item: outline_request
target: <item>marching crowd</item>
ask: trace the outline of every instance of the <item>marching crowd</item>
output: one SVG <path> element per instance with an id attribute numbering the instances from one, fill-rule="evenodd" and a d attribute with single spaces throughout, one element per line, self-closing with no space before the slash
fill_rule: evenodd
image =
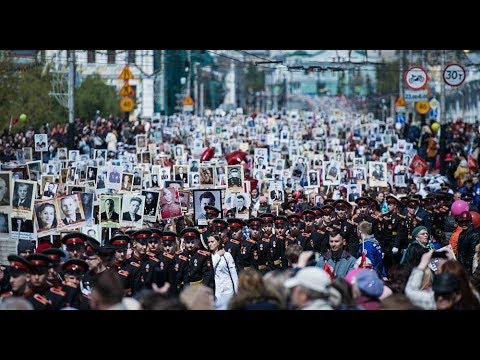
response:
<path id="1" fill-rule="evenodd" d="M 480 240 L 479 125 L 455 121 L 446 128 L 446 158 L 439 158 L 439 124 L 424 118 L 411 118 L 403 125 L 375 120 L 371 115 L 357 113 L 343 105 L 344 99 L 326 98 L 318 112 L 275 112 L 245 115 L 240 111 L 217 111 L 202 117 L 182 114 L 164 118 L 156 123 L 139 119 L 133 124 L 119 118 L 97 119 L 87 123 L 77 120 L 76 150 L 102 174 L 102 167 L 127 165 L 125 174 L 141 173 L 136 188 L 128 184 L 121 188 L 99 191 L 98 182 L 88 190 L 94 194 L 93 223 L 100 226 L 99 236 L 95 237 L 73 225 L 32 241 L 17 237 L 17 254 L 9 254 L 0 271 L 0 309 L 172 309 L 234 309 L 238 310 L 299 309 L 371 310 L 384 309 L 480 309 Z M 166 180 L 178 184 L 167 195 L 180 203 L 179 194 L 191 194 L 178 217 L 161 202 L 145 211 L 151 222 L 137 215 L 141 226 L 117 224 L 99 208 L 100 194 L 119 194 L 137 202 L 133 218 L 145 199 L 168 187 Z M 16 150 L 33 145 L 33 130 L 13 135 L 5 133 L 1 138 L 0 160 L 20 166 Z M 58 149 L 64 147 L 66 128 L 42 129 L 49 137 L 49 149 L 40 161 L 45 165 L 58 161 Z M 77 161 L 64 160 L 61 167 L 78 169 L 71 185 L 85 186 L 88 174 Z M 105 157 L 100 163 L 93 152 L 98 149 L 107 149 Z M 160 178 L 160 168 L 171 173 L 154 184 L 153 176 Z M 201 200 L 220 190 L 221 200 Z M 211 167 L 210 180 L 202 180 L 202 171 Z M 147 142 L 139 146 L 138 136 L 146 136 Z M 32 211 L 36 231 L 39 213 Z M 62 183 L 62 177 L 58 170 L 54 183 Z M 445 174 L 439 173 L 443 161 Z M 201 189 L 201 197 L 192 196 Z M 192 181 L 200 174 L 200 182 Z"/>

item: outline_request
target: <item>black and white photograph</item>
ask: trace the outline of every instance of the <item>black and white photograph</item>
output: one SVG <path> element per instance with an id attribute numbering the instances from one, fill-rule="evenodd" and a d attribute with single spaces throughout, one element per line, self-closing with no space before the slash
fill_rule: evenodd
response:
<path id="1" fill-rule="evenodd" d="M 107 150 L 105 149 L 95 149 L 94 154 L 94 158 L 95 160 L 102 159 L 105 161 L 107 160 Z"/>
<path id="2" fill-rule="evenodd" d="M 177 159 L 181 159 L 183 157 L 184 151 L 184 145 L 176 145 L 174 148 L 174 158 Z"/>
<path id="3" fill-rule="evenodd" d="M 215 185 L 214 180 L 214 167 L 212 166 L 200 166 L 200 172 L 199 170 L 200 176 L 200 185 L 203 186 L 213 186 Z"/>
<path id="4" fill-rule="evenodd" d="M 100 242 L 101 245 L 105 245 L 103 244 L 103 240 L 101 237 L 101 229 L 100 225 L 94 225 L 88 226 L 88 225 L 80 228 L 80 232 L 86 235 L 91 237 L 96 240 Z"/>
<path id="5" fill-rule="evenodd" d="M 122 179 L 121 186 L 120 190 L 123 192 L 130 192 L 132 191 L 133 183 L 133 173 L 129 173 L 123 172 L 122 175 Z"/>
<path id="6" fill-rule="evenodd" d="M 83 207 L 79 193 L 69 195 L 55 198 L 55 202 L 57 210 L 57 220 L 60 228 L 67 229 L 78 228 L 86 224 L 84 212 Z"/>
<path id="7" fill-rule="evenodd" d="M 200 183 L 200 174 L 197 172 L 190 172 L 189 175 L 189 187 L 192 188 L 199 187 Z M 223 181 L 226 185 L 226 180 L 224 180 Z"/>
<path id="8" fill-rule="evenodd" d="M 23 158 L 25 162 L 32 161 L 33 159 L 33 152 L 31 147 L 24 147 L 23 150 Z"/>
<path id="9" fill-rule="evenodd" d="M 4 237 L 10 233 L 10 228 L 9 215 L 8 213 L 0 212 L 0 237 Z"/>
<path id="10" fill-rule="evenodd" d="M 368 162 L 369 180 L 369 185 L 373 187 L 379 186 L 387 186 L 387 167 L 385 162 L 380 162 L 370 161 Z"/>
<path id="11" fill-rule="evenodd" d="M 28 240 L 37 241 L 37 235 L 34 230 L 34 223 L 33 219 L 15 218 L 13 216 L 10 218 L 11 224 L 11 231 L 10 236 L 12 240 Z"/>
<path id="12" fill-rule="evenodd" d="M 229 191 L 236 192 L 243 192 L 244 190 L 243 180 L 244 178 L 243 169 L 243 165 L 230 165 L 228 166 L 227 167 L 227 188 Z"/>
<path id="13" fill-rule="evenodd" d="M 97 181 L 97 178 L 98 168 L 93 166 L 89 166 L 87 167 L 86 176 L 86 180 L 89 181 Z"/>
<path id="14" fill-rule="evenodd" d="M 364 166 L 354 166 L 352 176 L 356 179 L 356 183 L 359 184 L 365 184 L 366 182 L 366 167 Z"/>
<path id="15" fill-rule="evenodd" d="M 156 221 L 158 215 L 159 201 L 159 192 L 157 191 L 142 191 L 142 194 L 145 198 L 144 215 L 144 219 L 145 221 L 154 222 Z"/>
<path id="16" fill-rule="evenodd" d="M 52 199 L 56 196 L 58 184 L 52 181 L 46 181 L 44 187 L 43 185 L 42 197 L 41 195 L 42 200 L 51 199 Z M 43 181 L 43 176 L 42 178 L 42 183 Z"/>
<path id="17" fill-rule="evenodd" d="M 222 212 L 222 208 L 221 189 L 200 189 L 198 190 L 192 190 L 193 194 L 194 214 L 195 225 L 207 225 L 207 221 L 206 210 L 203 208 L 207 205 L 216 207 L 221 212 L 218 216 L 220 219 Z"/>
<path id="18" fill-rule="evenodd" d="M 42 172 L 41 167 L 41 161 L 36 161 L 28 162 L 26 163 L 28 171 L 28 176 L 30 180 L 34 181 L 38 181 L 40 178 Z"/>
<path id="19" fill-rule="evenodd" d="M 37 192 L 37 181 L 21 180 L 13 180 L 12 205 L 12 216 L 16 218 L 21 218 L 29 220 L 33 220 L 33 206 L 35 195 Z"/>
<path id="20" fill-rule="evenodd" d="M 58 227 L 57 215 L 58 211 L 57 211 L 55 202 L 52 198 L 51 200 L 45 200 L 39 201 L 34 204 L 35 216 L 34 222 L 38 237 L 53 235 L 57 234 L 57 225 Z"/>
<path id="21" fill-rule="evenodd" d="M 350 185 L 346 185 L 347 189 L 347 201 L 351 203 L 352 205 L 354 204 L 356 199 L 362 195 L 362 185 L 360 184 L 348 184 Z"/>
<path id="22" fill-rule="evenodd" d="M 139 152 L 140 152 L 143 150 L 147 150 L 147 145 L 146 136 L 141 134 L 137 134 L 139 135 L 136 135 L 136 147 Z"/>
<path id="23" fill-rule="evenodd" d="M 99 222 L 102 227 L 109 228 L 119 228 L 120 226 L 121 196 L 117 195 L 99 195 L 98 204 L 99 202 Z"/>
<path id="24" fill-rule="evenodd" d="M 34 137 L 35 147 L 35 151 L 38 152 L 43 152 L 48 151 L 48 138 L 47 134 L 35 134 Z"/>
<path id="25" fill-rule="evenodd" d="M 226 187 L 227 183 L 226 171 L 226 167 L 224 166 L 218 166 L 218 164 L 215 168 L 215 182 L 216 186 L 221 187 Z"/>
<path id="26" fill-rule="evenodd" d="M 71 162 L 75 162 L 80 161 L 80 151 L 78 150 L 69 150 L 68 153 L 68 161 Z"/>
<path id="27" fill-rule="evenodd" d="M 145 198 L 143 195 L 129 194 L 124 194 L 123 197 L 122 203 L 121 218 L 120 222 L 121 226 L 137 228 L 142 228 L 144 212 Z"/>
<path id="28" fill-rule="evenodd" d="M 186 165 L 175 165 L 173 166 L 174 180 L 183 181 L 185 185 L 184 186 L 184 187 L 188 187 L 188 166 Z"/>
<path id="29" fill-rule="evenodd" d="M 317 170 L 309 170 L 308 172 L 308 176 L 307 181 L 308 179 L 307 186 L 307 187 L 311 188 L 315 188 L 320 186 L 320 178 L 319 171 Z"/>
<path id="30" fill-rule="evenodd" d="M 275 202 L 285 202 L 283 186 L 283 181 L 268 180 L 268 184 L 269 204 L 271 204 Z"/>
<path id="31" fill-rule="evenodd" d="M 92 193 L 84 192 L 80 192 L 80 197 L 85 216 L 86 226 L 92 226 L 94 223 L 94 194 Z"/>
<path id="32" fill-rule="evenodd" d="M 251 202 L 250 199 L 251 199 L 249 194 L 244 192 L 240 192 L 238 193 L 232 193 L 233 200 L 232 198 L 232 200 L 235 205 L 235 210 L 236 216 L 237 218 L 248 219 L 249 217 L 249 211 Z"/>
<path id="33" fill-rule="evenodd" d="M 323 185 L 339 185 L 340 183 L 340 167 L 337 161 L 333 160 L 331 161 L 324 161 L 324 167 L 322 171 L 323 183 Z"/>
<path id="34" fill-rule="evenodd" d="M 106 187 L 110 189 L 116 190 L 120 190 L 122 185 L 121 168 L 120 166 L 115 166 L 109 165 L 111 166 L 107 166 L 107 176 Z"/>
<path id="35" fill-rule="evenodd" d="M 395 181 L 395 186 L 398 187 L 407 187 L 407 185 L 405 179 L 405 175 L 403 174 L 397 174 L 399 175 L 394 175 Z"/>
<path id="36" fill-rule="evenodd" d="M 0 209 L 4 209 L 3 208 L 11 205 L 10 198 L 11 200 L 11 193 L 12 173 L 9 171 L 0 171 Z"/>

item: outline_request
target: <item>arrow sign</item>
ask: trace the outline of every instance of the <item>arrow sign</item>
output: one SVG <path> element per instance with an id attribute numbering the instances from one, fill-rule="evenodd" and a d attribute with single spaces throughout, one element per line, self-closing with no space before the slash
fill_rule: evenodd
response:
<path id="1" fill-rule="evenodd" d="M 119 79 L 125 80 L 129 80 L 134 79 L 133 72 L 132 74 L 131 70 L 130 70 L 128 65 L 126 65 L 122 70 L 119 76 Z"/>
<path id="2" fill-rule="evenodd" d="M 125 82 L 121 89 L 120 88 L 119 95 L 121 96 L 128 97 L 132 97 L 136 94 L 135 93 L 133 89 L 128 83 L 129 82 Z"/>

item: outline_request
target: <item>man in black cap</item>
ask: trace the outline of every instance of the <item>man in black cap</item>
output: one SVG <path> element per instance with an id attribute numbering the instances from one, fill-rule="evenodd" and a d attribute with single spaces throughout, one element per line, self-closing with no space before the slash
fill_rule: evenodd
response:
<path id="1" fill-rule="evenodd" d="M 184 284 L 188 284 L 188 265 L 189 261 L 188 257 L 183 254 L 182 250 L 178 250 L 178 246 L 177 237 L 176 233 L 171 231 L 163 231 L 160 235 L 160 242 L 161 246 L 164 250 L 164 253 L 173 256 L 173 265 L 175 273 L 176 279 L 175 281 L 176 285 L 176 293 L 180 293 L 183 288 Z"/>
<path id="2" fill-rule="evenodd" d="M 401 239 L 406 238 L 405 216 L 398 213 L 398 207 L 401 206 L 401 201 L 392 195 L 388 195 L 386 199 L 388 207 L 388 213 L 382 215 L 382 228 L 383 230 L 381 236 L 377 239 L 381 245 L 384 255 L 384 259 L 383 261 L 385 270 L 388 274 L 389 269 L 392 265 L 400 262 L 401 257 L 398 248 L 393 245 L 401 243 Z"/>
<path id="3" fill-rule="evenodd" d="M 79 259 L 84 259 L 85 257 L 86 247 L 87 235 L 79 232 L 71 232 L 64 236 L 63 236 L 61 241 L 65 246 L 68 254 L 68 258 Z"/>
<path id="4" fill-rule="evenodd" d="M 129 243 L 131 239 L 127 234 L 116 234 L 109 240 L 109 245 L 114 251 L 112 260 L 108 267 L 109 269 L 117 272 L 121 276 L 125 291 L 125 296 L 132 296 L 134 295 L 143 288 L 141 280 L 142 275 L 140 269 L 130 264 L 127 260 L 126 256 Z"/>
<path id="5" fill-rule="evenodd" d="M 148 289 L 152 289 L 152 284 L 154 281 L 154 274 L 159 267 L 158 263 L 150 258 L 147 254 L 147 246 L 148 242 L 151 237 L 151 231 L 146 229 L 141 229 L 143 230 L 138 230 L 131 234 L 132 240 L 132 246 L 133 252 L 131 256 L 127 261 L 133 266 L 140 269 L 142 275 L 140 280 L 142 283 L 141 285 L 135 284 L 136 288 L 143 287 Z"/>
<path id="6" fill-rule="evenodd" d="M 368 197 L 360 197 L 355 200 L 357 207 L 357 212 L 352 216 L 351 220 L 357 224 L 357 225 L 362 222 L 366 221 L 372 224 L 372 230 L 374 235 L 377 240 L 381 233 L 381 228 L 380 223 L 381 217 L 370 213 L 371 201 Z"/>
<path id="7" fill-rule="evenodd" d="M 200 243 L 199 245 L 202 250 L 208 251 L 207 239 L 212 233 L 213 228 L 212 225 L 213 220 L 219 218 L 220 210 L 215 207 L 207 204 L 204 208 L 206 220 L 206 225 L 198 225 L 198 230 L 200 234 Z"/>
<path id="8" fill-rule="evenodd" d="M 249 219 L 246 223 L 248 224 L 250 232 L 250 237 L 242 241 L 241 247 L 242 263 L 243 269 L 251 268 L 252 267 L 259 270 L 259 259 L 257 247 L 257 240 L 259 240 L 261 236 L 261 229 L 263 225 L 264 221 L 260 218 L 255 217 Z M 266 267 L 261 270 L 266 270 Z"/>
<path id="9" fill-rule="evenodd" d="M 34 253 L 35 249 L 35 243 L 29 240 L 20 240 L 18 241 L 17 250 L 17 254 L 20 256 L 25 258 L 30 254 Z"/>
<path id="10" fill-rule="evenodd" d="M 235 262 L 237 273 L 240 273 L 243 269 L 243 258 L 241 252 L 241 245 L 243 241 L 243 227 L 247 225 L 244 220 L 235 218 L 230 218 L 227 220 L 229 232 L 229 239 L 224 244 L 224 250 L 230 252 Z"/>
<path id="11" fill-rule="evenodd" d="M 303 250 L 304 248 L 297 238 L 300 233 L 300 229 L 302 228 L 302 223 L 300 218 L 297 214 L 293 214 L 288 216 L 287 217 L 287 218 L 289 226 L 289 232 L 286 236 L 286 246 L 294 244 L 297 244 L 301 246 Z"/>
<path id="12" fill-rule="evenodd" d="M 304 250 L 308 251 L 309 250 L 319 252 L 321 252 L 321 238 L 320 233 L 317 232 L 314 224 L 315 218 L 315 212 L 311 210 L 304 210 L 302 213 L 304 220 L 305 225 L 303 230 L 297 237 L 297 239 Z"/>
<path id="13" fill-rule="evenodd" d="M 17 296 L 21 297 L 28 289 L 28 274 L 31 266 L 29 262 L 23 257 L 16 255 L 12 254 L 7 257 L 8 262 L 9 260 L 9 265 L 6 270 L 8 270 L 10 287 L 10 291 L 4 293 L 0 295 L 0 299 L 7 297 L 13 296 Z"/>
<path id="14" fill-rule="evenodd" d="M 286 269 L 288 265 L 288 261 L 285 254 L 286 247 L 285 240 L 286 233 L 288 229 L 288 219 L 284 216 L 276 216 L 274 219 L 275 235 L 271 238 L 272 260 L 272 268 L 277 270 Z"/>
<path id="15" fill-rule="evenodd" d="M 70 307 L 83 310 L 89 309 L 89 303 L 88 294 L 84 294 L 80 286 L 84 275 L 88 272 L 88 264 L 84 261 L 80 259 L 75 258 L 71 258 L 62 264 L 62 270 L 65 282 L 64 284 L 76 290 L 74 298 L 71 299 Z"/>
<path id="16" fill-rule="evenodd" d="M 33 294 L 26 299 L 32 303 L 34 309 L 47 309 L 58 310 L 66 306 L 66 292 L 60 289 L 50 286 L 47 280 L 49 269 L 53 266 L 53 262 L 47 255 L 41 254 L 32 254 L 27 257 L 27 259 L 30 263 L 30 274 L 29 287 L 32 293 Z M 45 304 L 44 298 L 48 301 L 48 305 Z M 44 299 L 42 299 L 37 296 L 42 296 Z"/>
<path id="17" fill-rule="evenodd" d="M 356 227 L 356 223 L 349 218 L 349 214 L 352 207 L 347 201 L 341 199 L 334 202 L 334 207 L 336 215 L 336 220 L 333 221 L 332 227 L 340 231 L 347 243 L 346 250 L 351 254 L 357 254 L 359 246 L 359 241 Z"/>
<path id="18" fill-rule="evenodd" d="M 189 285 L 195 285 L 202 284 L 211 288 L 215 289 L 214 275 L 212 269 L 212 262 L 210 253 L 199 249 L 200 233 L 194 228 L 188 227 L 181 230 L 180 236 L 183 237 L 183 242 L 185 246 L 184 256 L 188 257 L 189 261 L 188 268 L 189 277 L 188 282 Z"/>
<path id="19" fill-rule="evenodd" d="M 147 251 L 147 255 L 153 260 L 157 262 L 159 266 L 154 282 L 159 287 L 163 286 L 167 281 L 169 284 L 169 288 L 168 292 L 172 294 L 178 294 L 177 281 L 177 275 L 175 269 L 175 262 L 174 255 L 164 251 L 162 240 L 164 233 L 168 233 L 165 237 L 171 236 L 176 234 L 172 232 L 162 232 L 161 230 L 154 228 L 149 228 L 152 234 L 150 239 L 148 240 Z"/>

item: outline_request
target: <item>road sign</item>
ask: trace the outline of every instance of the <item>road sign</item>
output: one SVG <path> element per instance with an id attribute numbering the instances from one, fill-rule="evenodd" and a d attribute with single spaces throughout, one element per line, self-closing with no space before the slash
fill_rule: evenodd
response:
<path id="1" fill-rule="evenodd" d="M 121 89 L 120 88 L 119 94 L 120 96 L 129 97 L 129 96 L 132 97 L 136 94 L 135 93 L 133 89 L 128 83 L 129 82 L 125 82 Z"/>
<path id="2" fill-rule="evenodd" d="M 411 103 L 419 101 L 427 101 L 428 99 L 428 91 L 426 90 L 405 90 L 405 101 L 409 103 Z"/>
<path id="3" fill-rule="evenodd" d="M 395 122 L 398 123 L 405 123 L 406 119 L 406 118 L 405 114 L 396 114 L 395 117 Z"/>
<path id="4" fill-rule="evenodd" d="M 429 103 L 430 104 L 430 108 L 432 109 L 436 109 L 438 108 L 440 104 L 439 104 L 438 100 L 437 100 L 434 98 L 432 98 Z"/>
<path id="5" fill-rule="evenodd" d="M 429 118 L 431 119 L 435 119 L 435 121 L 438 117 L 438 108 L 431 108 L 429 112 Z"/>
<path id="6" fill-rule="evenodd" d="M 399 96 L 396 100 L 394 106 L 397 107 L 404 107 L 406 106 L 406 102 L 404 98 L 401 96 Z"/>
<path id="7" fill-rule="evenodd" d="M 459 86 L 460 85 L 464 82 L 466 77 L 466 73 L 464 68 L 458 64 L 450 64 L 444 69 L 443 74 L 443 79 L 445 83 L 453 87 Z"/>
<path id="8" fill-rule="evenodd" d="M 414 90 L 418 90 L 425 86 L 428 80 L 428 76 L 424 69 L 422 67 L 418 66 L 414 66 L 409 69 L 405 72 L 404 79 L 405 82 L 408 87 Z"/>
<path id="9" fill-rule="evenodd" d="M 430 106 L 428 101 L 420 101 L 416 103 L 416 106 L 415 106 L 418 113 L 423 115 L 428 113 L 430 109 Z"/>
<path id="10" fill-rule="evenodd" d="M 120 106 L 121 110 L 125 112 L 129 112 L 132 110 L 133 110 L 135 104 L 134 100 L 128 97 L 123 97 L 120 102 Z"/>
<path id="11" fill-rule="evenodd" d="M 129 80 L 134 79 L 133 72 L 132 74 L 131 70 L 130 70 L 128 65 L 126 65 L 122 70 L 119 76 L 119 79 L 125 80 Z"/>
<path id="12" fill-rule="evenodd" d="M 194 104 L 193 100 L 190 95 L 187 95 L 184 100 L 183 103 L 184 106 L 193 106 Z"/>

